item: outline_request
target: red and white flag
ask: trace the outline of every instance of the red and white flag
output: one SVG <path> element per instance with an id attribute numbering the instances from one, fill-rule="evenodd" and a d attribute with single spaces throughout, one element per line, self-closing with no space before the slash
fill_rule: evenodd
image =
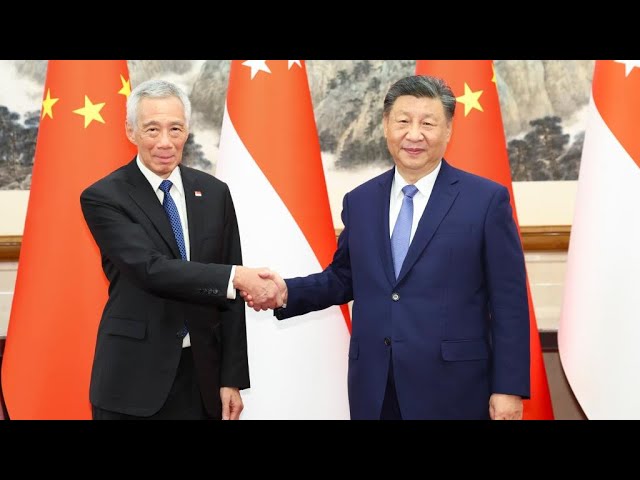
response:
<path id="1" fill-rule="evenodd" d="M 305 65 L 302 60 L 235 60 L 231 66 L 216 175 L 229 185 L 238 217 L 244 264 L 253 267 L 269 267 L 286 278 L 319 272 L 329 264 L 336 247 L 335 231 L 333 226 Z M 242 392 L 244 404 L 243 419 L 348 419 L 347 368 L 350 323 L 347 306 L 334 307 L 283 321 L 276 320 L 271 311 L 259 313 L 247 308 L 247 327 L 251 388 Z"/>
<path id="2" fill-rule="evenodd" d="M 577 399 L 589 419 L 640 419 L 640 383 L 637 379 L 640 368 L 640 296 L 637 291 L 640 265 L 640 60 L 596 61 L 578 184 L 576 204 L 568 255 L 563 306 L 558 335 L 560 356 L 565 373 Z"/>
<path id="3" fill-rule="evenodd" d="M 505 138 L 493 64 L 492 60 L 417 60 L 416 74 L 434 75 L 445 79 L 457 96 L 457 110 L 453 123 L 453 134 L 444 157 L 454 166 L 497 182 L 505 186 L 509 191 L 514 220 L 519 229 L 516 207 L 513 194 L 511 173 Z M 552 420 L 554 417 L 534 308 L 528 281 L 527 283 L 530 323 L 530 352 L 531 398 L 525 401 L 523 419 L 528 420 Z"/>

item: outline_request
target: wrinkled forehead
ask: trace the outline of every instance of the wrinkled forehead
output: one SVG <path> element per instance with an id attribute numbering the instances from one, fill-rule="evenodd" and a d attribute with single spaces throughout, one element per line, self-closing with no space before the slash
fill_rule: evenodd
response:
<path id="1" fill-rule="evenodd" d="M 431 116 L 441 118 L 446 117 L 446 114 L 442 100 L 437 97 L 417 97 L 409 95 L 404 95 L 396 98 L 388 112 L 387 115 L 414 115 Z"/>

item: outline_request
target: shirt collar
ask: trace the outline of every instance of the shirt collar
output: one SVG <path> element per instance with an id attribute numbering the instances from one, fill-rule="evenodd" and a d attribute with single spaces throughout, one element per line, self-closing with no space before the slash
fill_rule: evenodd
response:
<path id="1" fill-rule="evenodd" d="M 137 165 L 152 187 L 154 192 L 157 192 L 161 183 L 164 179 L 156 174 L 143 164 L 138 154 L 136 160 Z M 171 181 L 173 185 L 178 191 L 179 194 L 184 194 L 184 190 L 179 166 L 173 169 L 171 175 L 167 179 Z"/>
<path id="2" fill-rule="evenodd" d="M 433 171 L 419 179 L 415 184 L 418 190 L 421 194 L 426 196 L 432 189 L 441 167 L 442 163 L 441 160 Z M 403 197 L 402 188 L 409 184 L 400 174 L 397 168 L 395 168 L 394 178 L 391 193 L 395 197 Z"/>

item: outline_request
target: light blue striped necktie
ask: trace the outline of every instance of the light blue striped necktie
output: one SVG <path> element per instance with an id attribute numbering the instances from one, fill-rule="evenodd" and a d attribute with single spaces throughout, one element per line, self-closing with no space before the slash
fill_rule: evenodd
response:
<path id="1" fill-rule="evenodd" d="M 398 278 L 401 268 L 409 248 L 413 217 L 413 197 L 419 191 L 415 185 L 407 185 L 401 190 L 404 194 L 403 202 L 397 219 L 394 228 L 391 239 L 392 254 L 396 278 Z"/>

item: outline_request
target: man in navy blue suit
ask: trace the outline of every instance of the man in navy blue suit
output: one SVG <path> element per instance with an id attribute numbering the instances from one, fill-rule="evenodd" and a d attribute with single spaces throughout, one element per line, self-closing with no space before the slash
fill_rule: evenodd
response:
<path id="1" fill-rule="evenodd" d="M 456 98 L 444 80 L 427 76 L 409 76 L 392 85 L 384 100 L 383 131 L 396 167 L 350 191 L 344 196 L 342 218 L 344 225 L 332 263 L 323 272 L 284 280 L 274 272 L 265 275 L 278 283 L 286 305 L 274 311 L 279 320 L 354 301 L 348 380 L 351 419 L 522 419 L 523 400 L 530 396 L 529 316 L 524 255 L 511 209 L 508 190 L 502 185 L 450 166 L 443 157 L 451 135 Z M 243 292 L 244 299 L 256 310 L 267 308 Z"/>

